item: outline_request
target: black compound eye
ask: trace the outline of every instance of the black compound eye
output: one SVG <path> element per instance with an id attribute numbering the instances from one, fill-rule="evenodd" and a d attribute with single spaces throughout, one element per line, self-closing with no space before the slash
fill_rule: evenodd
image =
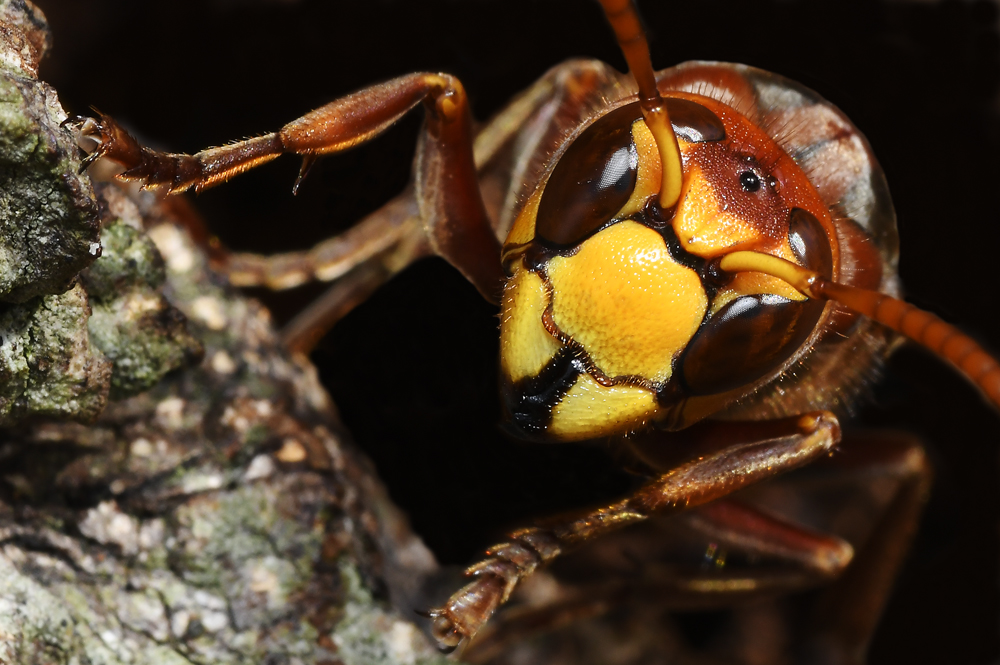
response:
<path id="1" fill-rule="evenodd" d="M 681 365 L 682 377 L 689 392 L 696 395 L 719 394 L 738 387 L 747 386 L 776 370 L 802 346 L 821 317 L 825 304 L 822 300 L 790 301 L 774 294 L 742 296 L 728 303 L 706 321 L 685 350 Z"/>
<path id="2" fill-rule="evenodd" d="M 758 191 L 761 186 L 760 178 L 752 171 L 746 171 L 741 173 L 739 177 L 741 185 L 746 192 L 752 193 Z"/>
<path id="3" fill-rule="evenodd" d="M 565 248 L 574 246 L 613 221 L 613 217 L 630 199 L 638 178 L 638 153 L 632 137 L 632 124 L 643 116 L 639 103 L 632 103 L 615 109 L 597 120 L 577 137 L 562 156 L 548 179 L 537 211 L 535 231 L 536 237 L 547 244 Z M 666 103 L 674 130 L 678 137 L 689 143 L 723 141 L 726 137 L 723 121 L 709 109 L 692 101 L 679 98 L 666 98 Z"/>
<path id="4" fill-rule="evenodd" d="M 825 231 L 817 218 L 806 210 L 799 208 L 794 208 L 789 215 L 789 245 L 801 265 L 815 271 L 828 278 L 832 276 L 833 262 L 832 252 Z"/>
<path id="5" fill-rule="evenodd" d="M 577 137 L 560 159 L 545 187 L 536 217 L 536 237 L 559 246 L 571 246 L 581 241 L 607 224 L 629 199 L 636 184 L 638 157 L 631 130 L 633 122 L 642 116 L 639 104 L 631 104 L 615 110 L 602 117 Z"/>

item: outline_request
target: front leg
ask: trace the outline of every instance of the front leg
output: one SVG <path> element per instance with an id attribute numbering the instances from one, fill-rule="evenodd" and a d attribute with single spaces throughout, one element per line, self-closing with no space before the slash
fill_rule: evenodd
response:
<path id="1" fill-rule="evenodd" d="M 487 558 L 465 571 L 474 580 L 449 598 L 445 605 L 428 613 L 434 620 L 432 631 L 442 649 L 453 649 L 466 640 L 472 639 L 497 608 L 507 600 L 518 584 L 540 566 L 548 563 L 576 545 L 653 516 L 677 512 L 710 502 L 757 482 L 803 465 L 830 451 L 840 438 L 839 424 L 833 414 L 818 412 L 780 421 L 764 423 L 729 423 L 734 431 L 751 432 L 757 429 L 768 434 L 767 438 L 722 446 L 715 445 L 645 485 L 632 495 L 618 502 L 589 511 L 581 515 L 554 520 L 546 525 L 513 532 L 508 542 L 493 546 L 486 551 Z"/>
<path id="2" fill-rule="evenodd" d="M 277 132 L 189 155 L 161 153 L 142 146 L 112 119 L 103 115 L 96 119 L 76 117 L 69 120 L 81 134 L 96 141 L 99 145 L 83 163 L 84 168 L 102 155 L 126 167 L 118 177 L 174 192 L 211 187 L 288 152 L 304 157 L 297 186 L 317 156 L 338 152 L 372 139 L 422 102 L 426 110 L 426 120 L 417 155 L 416 192 L 420 215 L 433 249 L 458 269 L 491 302 L 498 303 L 504 277 L 499 258 L 501 246 L 492 229 L 479 188 L 472 147 L 472 122 L 465 91 L 458 79 L 445 74 L 415 73 L 373 86 L 334 101 L 291 122 Z"/>

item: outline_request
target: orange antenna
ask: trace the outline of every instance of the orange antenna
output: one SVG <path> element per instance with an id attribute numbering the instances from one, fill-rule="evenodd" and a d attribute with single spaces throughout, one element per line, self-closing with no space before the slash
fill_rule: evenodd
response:
<path id="1" fill-rule="evenodd" d="M 840 284 L 824 278 L 817 273 L 775 256 L 751 251 L 738 251 L 725 255 L 720 262 L 720 268 L 727 272 L 755 271 L 770 275 L 786 282 L 810 298 L 832 300 L 868 317 L 915 341 L 950 363 L 979 388 L 994 405 L 1000 408 L 1000 364 L 976 342 L 958 329 L 932 314 L 905 302 L 882 293 Z"/>
<path id="2" fill-rule="evenodd" d="M 661 160 L 663 176 L 659 201 L 661 208 L 667 209 L 675 206 L 680 197 L 683 173 L 679 147 L 670 122 L 669 114 L 657 87 L 647 40 L 632 0 L 599 0 L 627 62 L 631 74 L 639 88 L 640 103 L 645 121 L 655 140 Z"/>

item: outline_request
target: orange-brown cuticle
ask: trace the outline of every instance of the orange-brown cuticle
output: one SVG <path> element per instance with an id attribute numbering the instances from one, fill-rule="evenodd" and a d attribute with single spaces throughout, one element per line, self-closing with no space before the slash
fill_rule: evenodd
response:
<path id="1" fill-rule="evenodd" d="M 504 580 L 492 574 L 484 574 L 477 576 L 449 599 L 445 608 L 435 611 L 435 619 L 432 625 L 432 634 L 442 648 L 453 649 L 464 639 L 473 637 L 492 615 L 501 602 L 505 586 Z"/>
<path id="2" fill-rule="evenodd" d="M 673 226 L 685 250 L 708 259 L 740 248 L 766 252 L 791 261 L 797 259 L 788 239 L 790 218 L 796 207 L 817 218 L 827 247 L 834 247 L 836 238 L 828 209 L 807 177 L 789 156 L 762 130 L 749 120 L 723 104 L 712 100 L 703 100 L 703 104 L 722 120 L 726 134 L 726 140 L 683 145 L 686 173 L 684 190 L 673 219 Z"/>
<path id="3" fill-rule="evenodd" d="M 439 648 L 443 651 L 449 652 L 453 650 L 460 644 L 464 637 L 455 624 L 449 617 L 443 615 L 434 617 L 431 628 L 431 634 L 438 644 Z"/>

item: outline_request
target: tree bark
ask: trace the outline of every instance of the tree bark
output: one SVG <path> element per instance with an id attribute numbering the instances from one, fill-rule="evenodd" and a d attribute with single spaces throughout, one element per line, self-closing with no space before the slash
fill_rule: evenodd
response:
<path id="1" fill-rule="evenodd" d="M 349 665 L 436 663 L 442 658 L 409 620 L 419 580 L 437 567 L 431 554 L 411 532 L 350 440 L 305 358 L 289 356 L 278 343 L 266 309 L 227 286 L 184 227 L 184 205 L 113 184 L 92 186 L 86 175 L 77 175 L 80 157 L 53 89 L 36 80 L 37 64 L 51 41 L 43 15 L 24 0 L 3 0 L 0 8 L 0 289 L 0 422 L 5 426 L 0 451 L 0 663 L 204 663 L 342 663 Z"/>

